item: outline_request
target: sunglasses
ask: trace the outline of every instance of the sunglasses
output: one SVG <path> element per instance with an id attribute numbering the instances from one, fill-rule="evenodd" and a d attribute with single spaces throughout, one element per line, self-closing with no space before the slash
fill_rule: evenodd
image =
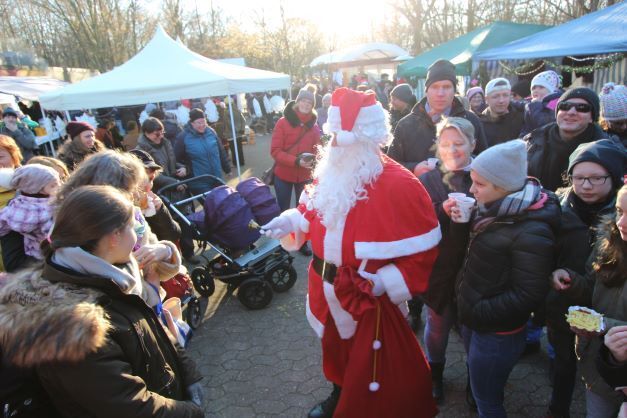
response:
<path id="1" fill-rule="evenodd" d="M 558 104 L 557 109 L 561 111 L 568 111 L 572 108 L 574 107 L 577 112 L 580 113 L 586 113 L 591 112 L 592 108 L 591 104 L 583 103 L 562 102 Z"/>

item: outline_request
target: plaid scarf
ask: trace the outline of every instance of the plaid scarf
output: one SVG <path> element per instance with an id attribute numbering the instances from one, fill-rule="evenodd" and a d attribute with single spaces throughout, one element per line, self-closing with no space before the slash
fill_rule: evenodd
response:
<path id="1" fill-rule="evenodd" d="M 542 191 L 542 187 L 537 179 L 530 177 L 526 180 L 522 189 L 492 203 L 487 207 L 479 205 L 479 214 L 473 223 L 472 229 L 475 232 L 482 230 L 497 218 L 508 216 L 514 216 L 519 215 L 528 210 L 541 208 L 548 197 Z"/>

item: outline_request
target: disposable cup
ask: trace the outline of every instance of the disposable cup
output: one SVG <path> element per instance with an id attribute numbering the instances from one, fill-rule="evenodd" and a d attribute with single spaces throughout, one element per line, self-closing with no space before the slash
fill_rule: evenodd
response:
<path id="1" fill-rule="evenodd" d="M 456 193 L 449 193 L 448 196 L 449 198 L 454 199 L 467 197 L 465 193 L 460 193 L 454 192 Z"/>
<path id="2" fill-rule="evenodd" d="M 475 205 L 475 199 L 465 196 L 463 197 L 459 197 L 455 198 L 456 204 L 460 211 L 460 217 L 455 221 L 458 223 L 464 223 L 469 222 L 472 211 Z"/>
<path id="3" fill-rule="evenodd" d="M 430 170 L 436 168 L 437 164 L 439 160 L 438 158 L 428 158 L 427 160 L 427 164 Z"/>

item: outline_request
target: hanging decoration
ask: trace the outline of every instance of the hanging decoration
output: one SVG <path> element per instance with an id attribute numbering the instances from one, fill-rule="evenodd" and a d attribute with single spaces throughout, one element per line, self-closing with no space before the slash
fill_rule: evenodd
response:
<path id="1" fill-rule="evenodd" d="M 627 54 L 621 53 L 615 53 L 609 55 L 597 57 L 577 58 L 569 56 L 567 57 L 573 61 L 578 62 L 585 62 L 590 60 L 594 60 L 594 64 L 579 66 L 564 65 L 549 61 L 542 61 L 524 64 L 514 68 L 507 66 L 504 62 L 499 60 L 499 64 L 504 70 L 510 74 L 514 74 L 518 76 L 526 76 L 537 72 L 545 63 L 557 71 L 584 73 L 591 73 L 597 70 L 611 67 L 611 66 L 625 58 Z"/>

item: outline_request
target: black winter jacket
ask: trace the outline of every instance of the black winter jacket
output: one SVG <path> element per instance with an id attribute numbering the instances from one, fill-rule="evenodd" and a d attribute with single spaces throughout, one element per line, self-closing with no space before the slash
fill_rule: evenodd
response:
<path id="1" fill-rule="evenodd" d="M 557 122 L 553 122 L 535 130 L 530 133 L 523 138 L 527 143 L 528 167 L 528 175 L 538 178 L 544 188 L 554 191 L 563 186 L 563 177 L 568 167 L 568 159 L 570 155 L 580 144 L 609 138 L 608 136 L 597 124 L 592 124 L 581 134 L 577 137 L 567 142 L 561 139 Z"/>
<path id="2" fill-rule="evenodd" d="M 173 345 L 154 312 L 139 296 L 124 294 L 114 282 L 106 278 L 82 275 L 47 261 L 43 271 L 27 271 L 12 280 L 0 290 L 0 337 L 7 362 L 16 366 L 35 369 L 43 386 L 62 416 L 81 417 L 152 417 L 200 418 L 204 416 L 203 410 L 187 399 L 186 387 L 202 379 L 193 363 L 179 346 Z M 23 335 L 32 335 L 28 340 Z"/>
<path id="3" fill-rule="evenodd" d="M 424 302 L 438 314 L 442 314 L 445 308 L 453 303 L 455 280 L 462 265 L 469 233 L 469 223 L 454 223 L 443 210 L 442 205 L 448 198 L 448 193 L 457 192 L 469 194 L 469 190 L 472 183 L 469 172 L 462 171 L 454 172 L 445 172 L 441 169 L 436 169 L 419 176 L 420 180 L 431 197 L 442 233 L 442 239 L 437 247 L 439 251 L 430 276 L 428 289 L 422 296 Z"/>
<path id="4" fill-rule="evenodd" d="M 556 269 L 562 268 L 572 270 L 582 275 L 586 274 L 586 263 L 592 251 L 595 238 L 594 231 L 602 215 L 614 212 L 615 198 L 610 201 L 597 212 L 596 218 L 591 225 L 584 223 L 576 207 L 574 193 L 571 188 L 558 190 L 562 212 L 560 229 L 557 238 L 557 258 Z M 569 332 L 571 328 L 565 320 L 569 306 L 578 304 L 562 292 L 558 292 L 551 287 L 546 299 L 546 318 L 547 324 L 558 331 Z"/>
<path id="5" fill-rule="evenodd" d="M 399 121 L 394 132 L 394 139 L 387 154 L 412 172 L 417 164 L 435 155 L 434 145 L 436 138 L 436 126 L 424 108 L 428 100 L 425 98 L 414 106 L 411 112 Z M 476 115 L 470 111 L 466 111 L 459 99 L 456 96 L 453 100 L 450 116 L 461 117 L 470 121 L 475 129 L 476 141 L 475 154 L 478 154 L 487 148 L 487 144 L 482 124 Z"/>
<path id="6" fill-rule="evenodd" d="M 480 332 L 505 332 L 512 331 L 524 326 L 532 312 L 544 302 L 549 286 L 549 276 L 554 269 L 555 257 L 555 233 L 558 229 L 560 220 L 560 207 L 556 196 L 552 193 L 545 191 L 549 196 L 543 207 L 537 210 L 527 211 L 520 215 L 511 217 L 498 217 L 470 240 L 468 251 L 456 290 L 458 313 L 461 322 L 472 330 Z"/>
<path id="7" fill-rule="evenodd" d="M 523 113 L 517 110 L 510 104 L 508 113 L 498 116 L 493 116 L 489 107 L 484 110 L 479 116 L 483 126 L 488 146 L 493 146 L 510 140 L 519 138 L 521 129 L 523 124 Z"/>

